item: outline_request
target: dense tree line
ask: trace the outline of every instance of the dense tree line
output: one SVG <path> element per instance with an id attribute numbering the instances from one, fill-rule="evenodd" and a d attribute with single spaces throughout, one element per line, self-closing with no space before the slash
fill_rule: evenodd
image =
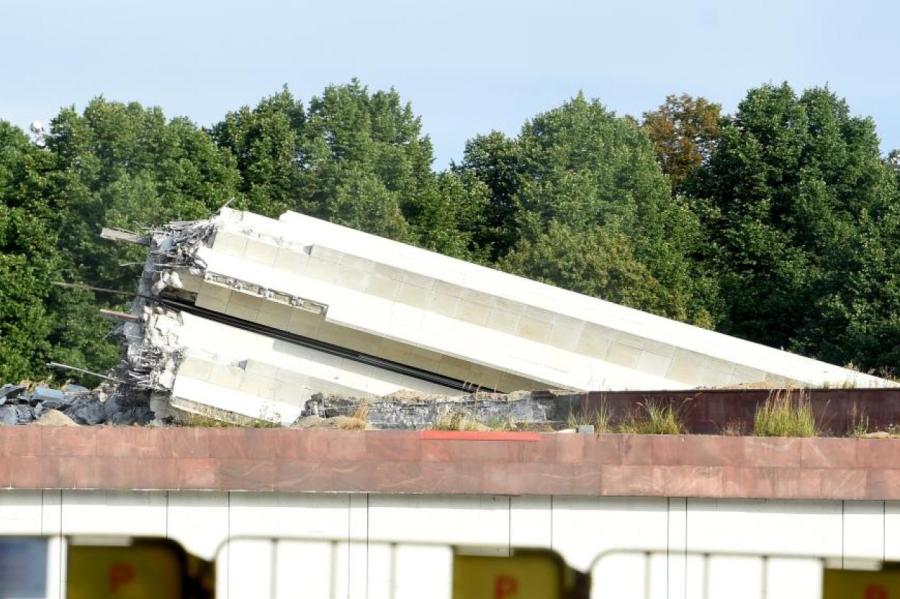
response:
<path id="1" fill-rule="evenodd" d="M 225 202 L 271 216 L 294 210 L 623 304 L 830 361 L 892 373 L 900 361 L 900 164 L 897 152 L 882 157 L 873 121 L 852 115 L 846 103 L 826 87 L 797 93 L 787 85 L 766 85 L 750 90 L 733 115 L 703 97 L 670 96 L 660 107 L 637 118 L 617 116 L 598 101 L 579 96 L 526 122 L 515 138 L 492 131 L 469 140 L 461 160 L 442 172 L 433 169 L 433 149 L 419 118 L 394 90 L 373 92 L 356 81 L 329 87 L 305 104 L 285 89 L 252 107 L 241 107 L 207 130 L 183 118 L 167 119 L 159 109 L 95 99 L 81 112 L 63 108 L 45 131 L 28 134 L 0 120 L 0 380 L 49 377 L 44 363 L 52 359 L 99 371 L 114 364 L 118 353 L 109 325 L 98 319 L 98 306 L 121 304 L 122 298 L 54 286 L 60 280 L 131 291 L 143 257 L 140 249 L 105 243 L 97 237 L 102 225 L 137 231 L 168 220 L 205 218 Z"/>

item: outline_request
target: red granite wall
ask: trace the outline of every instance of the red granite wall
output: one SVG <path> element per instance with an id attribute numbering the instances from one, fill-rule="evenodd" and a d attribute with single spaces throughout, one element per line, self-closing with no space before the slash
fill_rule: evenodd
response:
<path id="1" fill-rule="evenodd" d="M 302 492 L 660 496 L 727 498 L 782 498 L 900 500 L 900 440 L 831 438 L 775 439 L 748 437 L 595 435 L 516 433 L 468 433 L 216 428 L 159 428 L 97 427 L 63 428 L 28 426 L 0 428 L 0 487 L 20 489 L 211 490 Z"/>

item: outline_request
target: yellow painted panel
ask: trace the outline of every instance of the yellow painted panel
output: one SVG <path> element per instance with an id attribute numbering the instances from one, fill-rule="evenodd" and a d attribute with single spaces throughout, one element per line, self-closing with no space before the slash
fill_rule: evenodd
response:
<path id="1" fill-rule="evenodd" d="M 824 569 L 823 581 L 823 599 L 900 599 L 900 571 L 892 569 L 877 571 Z"/>
<path id="2" fill-rule="evenodd" d="M 552 553 L 528 553 L 511 557 L 495 557 L 455 555 L 453 565 L 453 599 L 562 599 L 564 564 Z"/>
<path id="3" fill-rule="evenodd" d="M 164 597 L 175 599 L 182 597 L 184 569 L 183 562 L 171 547 L 161 543 L 129 546 L 107 546 L 75 545 L 68 547 L 68 570 L 67 599 L 92 599 L 105 598 L 128 599 L 155 599 Z"/>

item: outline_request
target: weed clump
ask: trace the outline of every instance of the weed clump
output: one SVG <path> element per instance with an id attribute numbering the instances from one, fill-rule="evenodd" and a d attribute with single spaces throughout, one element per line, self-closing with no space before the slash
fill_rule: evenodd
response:
<path id="1" fill-rule="evenodd" d="M 815 419 L 809 399 L 808 392 L 799 389 L 795 398 L 791 389 L 784 389 L 771 392 L 763 405 L 757 409 L 754 419 L 754 435 L 758 436 L 779 437 L 811 437 L 817 434 Z"/>
<path id="2" fill-rule="evenodd" d="M 855 403 L 849 413 L 849 429 L 847 432 L 848 436 L 858 438 L 865 438 L 870 432 L 870 426 L 869 419 L 864 410 L 860 409 Z"/>
<path id="3" fill-rule="evenodd" d="M 593 425 L 595 433 L 606 433 L 612 431 L 611 422 L 612 416 L 611 411 L 605 401 L 601 401 L 599 407 L 593 410 L 588 410 L 582 407 L 577 410 L 570 411 L 567 421 L 567 428 L 576 428 L 583 425 Z"/>
<path id="4" fill-rule="evenodd" d="M 670 404 L 663 405 L 649 402 L 639 404 L 639 409 L 628 415 L 617 427 L 617 432 L 631 434 L 664 434 L 675 435 L 685 433 L 685 428 L 678 410 Z"/>

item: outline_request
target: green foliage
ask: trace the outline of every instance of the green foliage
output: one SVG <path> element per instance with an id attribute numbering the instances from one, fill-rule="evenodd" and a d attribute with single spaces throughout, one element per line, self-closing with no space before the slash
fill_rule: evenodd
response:
<path id="1" fill-rule="evenodd" d="M 51 351 L 49 340 L 54 320 L 45 305 L 48 294 L 47 279 L 55 272 L 57 265 L 54 259 L 52 234 L 36 219 L 21 208 L 9 208 L 0 203 L 0 380 L 17 381 L 27 378 L 43 378 L 47 374 L 44 364 Z"/>
<path id="2" fill-rule="evenodd" d="M 861 409 L 855 404 L 851 407 L 848 419 L 850 424 L 847 436 L 858 438 L 863 438 L 871 432 L 869 419 L 864 410 Z"/>
<path id="3" fill-rule="evenodd" d="M 225 119 L 213 127 L 210 134 L 219 147 L 228 149 L 234 157 L 241 176 L 239 186 L 248 208 L 257 213 L 276 218 L 286 210 L 297 210 L 302 209 L 300 191 L 302 187 L 296 161 L 301 150 L 300 135 L 306 120 L 306 115 L 302 104 L 286 88 L 280 93 L 264 99 L 254 108 L 244 107 L 226 115 Z"/>
<path id="4" fill-rule="evenodd" d="M 808 395 L 801 390 L 797 391 L 796 397 L 791 389 L 776 391 L 769 396 L 764 404 L 757 409 L 754 419 L 754 435 L 759 436 L 784 437 L 811 437 L 817 435 L 815 421 Z"/>
<path id="5" fill-rule="evenodd" d="M 470 187 L 479 182 L 487 192 L 486 200 L 477 220 L 469 223 L 473 241 L 486 253 L 491 261 L 496 261 L 509 253 L 518 242 L 519 230 L 517 219 L 519 213 L 518 192 L 522 171 L 518 141 L 507 138 L 504 134 L 494 131 L 487 135 L 477 136 L 466 143 L 462 165 L 453 165 L 453 171 L 467 178 Z"/>
<path id="6" fill-rule="evenodd" d="M 159 109 L 146 109 L 137 104 L 112 103 L 98 97 L 80 114 L 67 107 L 53 120 L 47 137 L 37 144 L 7 124 L 0 122 L 0 239 L 0 297 L 0 379 L 48 376 L 44 363 L 50 359 L 93 370 L 103 370 L 113 365 L 118 357 L 117 341 L 110 336 L 111 326 L 99 317 L 98 307 L 118 304 L 119 300 L 52 286 L 54 281 L 64 280 L 127 290 L 133 289 L 144 255 L 140 248 L 109 244 L 98 237 L 103 226 L 135 230 L 174 219 L 205 218 L 235 192 L 238 174 L 230 154 L 217 149 L 207 134 L 183 118 L 167 121 Z"/>
<path id="7" fill-rule="evenodd" d="M 687 317 L 687 303 L 689 299 L 681 290 L 661 284 L 637 257 L 631 240 L 622 233 L 598 226 L 592 230 L 582 231 L 551 221 L 546 232 L 538 234 L 534 240 L 524 240 L 509 254 L 498 263 L 501 268 L 516 274 L 639 309 L 683 319 Z"/>
<path id="8" fill-rule="evenodd" d="M 0 122 L 0 381 L 16 381 L 27 378 L 42 379 L 48 374 L 44 365 L 52 351 L 51 335 L 54 325 L 54 318 L 46 303 L 51 292 L 48 281 L 58 273 L 60 261 L 56 251 L 56 235 L 42 218 L 49 212 L 38 201 L 36 190 L 41 188 L 42 179 L 33 169 L 42 162 L 41 150 L 33 145 L 24 133 L 5 122 Z"/>
<path id="9" fill-rule="evenodd" d="M 750 91 L 734 116 L 723 121 L 721 136 L 707 166 L 703 167 L 691 191 L 712 243 L 708 260 L 719 277 L 722 297 L 726 304 L 723 331 L 773 346 L 780 346 L 838 363 L 854 362 L 868 369 L 897 363 L 900 358 L 900 327 L 896 316 L 900 303 L 897 284 L 898 218 L 898 190 L 889 168 L 881 158 L 872 120 L 852 116 L 846 103 L 828 89 L 810 89 L 799 96 L 787 85 L 767 85 Z"/>

